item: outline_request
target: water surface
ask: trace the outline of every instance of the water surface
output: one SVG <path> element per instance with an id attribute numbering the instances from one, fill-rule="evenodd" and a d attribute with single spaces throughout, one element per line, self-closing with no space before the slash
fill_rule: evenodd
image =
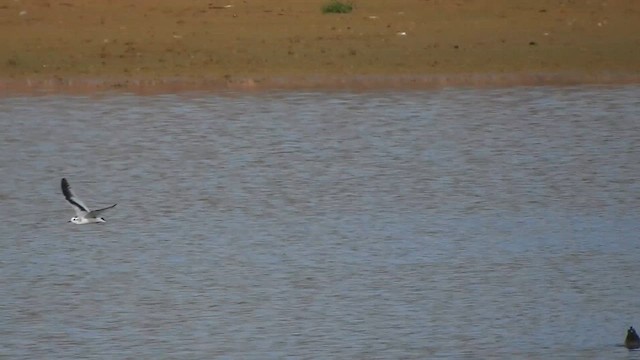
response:
<path id="1" fill-rule="evenodd" d="M 621 348 L 628 325 L 640 326 L 638 293 L 640 177 L 640 86 L 623 87 L 523 88 L 496 90 L 444 90 L 424 92 L 208 94 L 149 96 L 110 94 L 98 97 L 49 96 L 0 98 L 0 245 L 0 355 L 12 359 L 116 358 L 121 359 L 414 359 L 561 358 L 640 359 L 640 354 Z M 65 223 L 74 214 L 59 190 L 63 175 L 89 206 L 119 205 L 105 214 L 107 224 L 80 226 Z"/>

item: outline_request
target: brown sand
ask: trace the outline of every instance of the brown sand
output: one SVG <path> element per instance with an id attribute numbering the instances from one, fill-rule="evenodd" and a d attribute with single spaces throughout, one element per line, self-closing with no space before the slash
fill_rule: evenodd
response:
<path id="1" fill-rule="evenodd" d="M 164 0 L 13 0 L 0 3 L 0 92 L 35 89 L 75 89 L 82 90 L 122 88 L 140 91 L 227 88 L 247 89 L 325 87 L 425 87 L 459 85 L 482 86 L 532 84 L 615 83 L 640 83 L 640 0 L 353 0 L 354 10 L 349 14 L 323 14 L 320 9 L 329 0 Z"/>

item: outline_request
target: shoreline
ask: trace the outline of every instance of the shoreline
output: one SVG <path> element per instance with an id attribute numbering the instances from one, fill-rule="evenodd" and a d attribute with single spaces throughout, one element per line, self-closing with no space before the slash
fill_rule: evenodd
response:
<path id="1" fill-rule="evenodd" d="M 265 78 L 186 78 L 175 77 L 159 79 L 139 78 L 96 78 L 82 77 L 22 78 L 0 79 L 0 97 L 61 94 L 70 95 L 97 95 L 107 93 L 132 93 L 138 95 L 151 95 L 173 93 L 206 92 L 259 92 L 282 91 L 395 91 L 432 90 L 448 88 L 502 88 L 528 86 L 630 85 L 640 83 L 640 74 L 606 72 L 594 74 L 564 72 L 560 73 L 460 74 L 409 75 L 400 75 L 306 76 L 288 76 Z"/>

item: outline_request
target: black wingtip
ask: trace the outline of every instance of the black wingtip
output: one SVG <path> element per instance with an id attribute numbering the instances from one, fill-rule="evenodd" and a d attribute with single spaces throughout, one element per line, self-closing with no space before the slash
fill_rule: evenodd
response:
<path id="1" fill-rule="evenodd" d="M 66 178 L 62 178 L 61 181 L 61 185 L 62 191 L 65 196 L 65 197 L 69 197 L 70 195 L 68 194 L 69 184 Z"/>

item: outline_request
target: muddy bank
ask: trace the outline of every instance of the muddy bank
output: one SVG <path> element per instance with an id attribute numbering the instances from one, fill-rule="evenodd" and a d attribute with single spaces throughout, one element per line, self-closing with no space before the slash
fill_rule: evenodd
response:
<path id="1" fill-rule="evenodd" d="M 388 1 L 381 0 L 353 1 L 355 8 L 350 14 L 323 14 L 320 10 L 325 1 L 284 0 L 280 1 L 210 1 L 92 0 L 74 2 L 59 0 L 17 0 L 0 5 L 0 88 L 3 92 L 28 89 L 124 89 L 150 91 L 155 87 L 164 91 L 190 89 L 343 88 L 466 86 L 496 86 L 585 83 L 636 83 L 640 72 L 640 2 L 634 0 L 600 1 L 543 0 L 534 2 L 503 0 L 420 0 Z"/>

